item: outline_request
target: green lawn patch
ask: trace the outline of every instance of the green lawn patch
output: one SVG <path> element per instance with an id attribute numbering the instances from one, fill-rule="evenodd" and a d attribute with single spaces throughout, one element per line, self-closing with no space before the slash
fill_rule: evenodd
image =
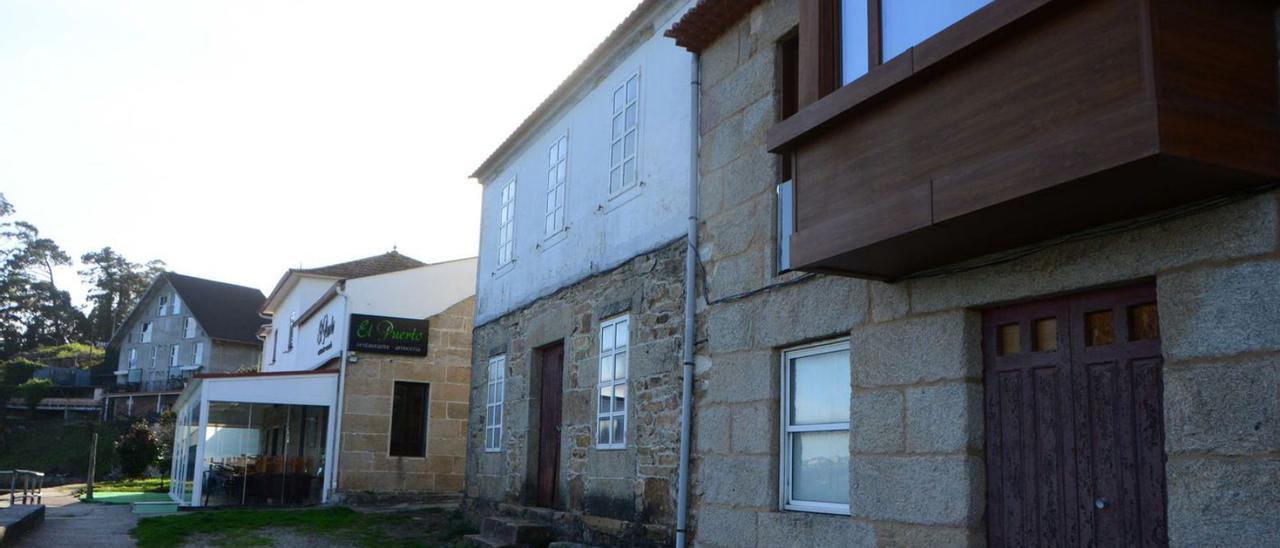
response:
<path id="1" fill-rule="evenodd" d="M 145 478 L 143 479 L 128 479 L 109 481 L 95 482 L 94 488 L 95 494 L 107 492 L 127 492 L 150 493 L 167 493 L 169 490 L 170 482 L 168 478 Z"/>
<path id="2" fill-rule="evenodd" d="M 173 500 L 167 494 L 157 493 L 125 492 L 121 491 L 113 492 L 98 492 L 95 487 L 95 495 L 91 502 L 108 504 L 130 504 L 136 502 L 169 502 Z M 91 501 L 85 500 L 82 495 L 81 499 L 87 502 Z"/>
<path id="3" fill-rule="evenodd" d="M 142 518 L 131 533 L 140 548 L 163 548 L 178 547 L 196 535 L 211 539 L 213 545 L 237 547 L 271 545 L 266 535 L 271 530 L 289 530 L 324 539 L 324 544 L 350 544 L 375 548 L 412 547 L 463 546 L 463 536 L 472 530 L 457 511 L 423 511 L 364 514 L 341 506 L 307 509 L 238 509 L 194 511 L 170 516 Z"/>

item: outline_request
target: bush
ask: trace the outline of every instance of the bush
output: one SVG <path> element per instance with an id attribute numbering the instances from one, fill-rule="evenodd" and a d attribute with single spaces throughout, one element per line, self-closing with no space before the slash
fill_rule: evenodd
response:
<path id="1" fill-rule="evenodd" d="M 140 421 L 131 425 L 127 431 L 115 442 L 115 447 L 122 473 L 128 479 L 144 478 L 148 467 L 157 463 L 161 452 L 160 443 L 146 422 Z"/>
<path id="2" fill-rule="evenodd" d="M 52 382 L 47 379 L 41 379 L 31 378 L 18 386 L 18 391 L 21 395 L 30 413 L 34 416 L 39 405 L 42 400 L 47 397 L 53 386 Z"/>
<path id="3" fill-rule="evenodd" d="M 21 384 L 32 378 L 36 370 L 42 368 L 41 364 L 23 357 L 17 357 L 10 360 L 0 363 L 0 368 L 3 368 L 3 374 L 0 378 L 0 384 L 12 386 L 16 386 Z"/>

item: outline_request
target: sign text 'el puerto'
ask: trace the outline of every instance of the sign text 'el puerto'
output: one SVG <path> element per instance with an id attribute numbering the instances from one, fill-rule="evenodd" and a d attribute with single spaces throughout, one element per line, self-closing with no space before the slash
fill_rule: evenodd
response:
<path id="1" fill-rule="evenodd" d="M 348 350 L 375 353 L 403 355 L 426 356 L 428 347 L 428 320 L 390 317 L 358 314 L 351 314 L 350 319 Z"/>

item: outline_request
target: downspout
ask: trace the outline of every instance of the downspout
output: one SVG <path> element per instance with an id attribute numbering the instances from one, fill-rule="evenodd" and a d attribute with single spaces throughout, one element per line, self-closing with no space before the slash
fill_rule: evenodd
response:
<path id="1" fill-rule="evenodd" d="M 699 75 L 699 54 L 694 53 L 691 61 L 690 148 L 689 160 L 690 164 L 689 209 L 685 266 L 685 300 L 684 304 L 682 358 L 683 367 L 682 386 L 680 448 L 678 470 L 678 487 L 676 541 L 676 548 L 685 548 L 688 517 L 689 466 L 690 460 L 692 399 L 694 370 L 695 324 L 698 210 L 699 97 L 700 92 Z"/>
<path id="2" fill-rule="evenodd" d="M 339 481 L 339 469 L 338 465 L 342 440 L 342 424 L 344 404 L 345 381 L 348 358 L 348 337 L 341 337 L 342 349 L 340 353 L 339 376 L 337 385 L 337 400 L 334 410 L 335 414 L 333 438 L 333 453 L 329 460 L 331 461 L 331 471 L 330 500 L 336 491 Z M 345 291 L 345 281 L 338 281 L 336 287 L 336 294 L 343 299 L 342 313 L 350 322 L 349 299 Z"/>

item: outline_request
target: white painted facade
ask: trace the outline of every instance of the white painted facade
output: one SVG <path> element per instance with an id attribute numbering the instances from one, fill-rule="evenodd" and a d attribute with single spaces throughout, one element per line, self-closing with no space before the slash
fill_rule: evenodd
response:
<path id="1" fill-rule="evenodd" d="M 485 171 L 476 173 L 483 189 L 476 319 L 477 326 L 563 287 L 683 236 L 687 229 L 691 109 L 691 55 L 661 35 L 688 8 L 689 2 L 675 1 L 663 3 L 643 21 L 631 26 L 630 35 L 614 42 L 622 46 L 565 94 L 563 103 L 548 114 Z M 614 96 L 632 78 L 638 77 L 636 165 L 636 183 L 611 193 Z M 511 261 L 502 254 L 503 190 L 512 181 L 515 187 Z M 551 157 L 562 138 L 567 138 L 566 171 L 563 194 L 556 198 L 547 172 L 559 161 Z M 548 210 L 563 206 L 563 221 L 547 222 Z M 547 225 L 565 228 L 547 234 Z"/>
<path id="2" fill-rule="evenodd" d="M 389 273 L 345 280 L 299 272 L 290 273 L 280 288 L 269 297 L 263 313 L 271 317 L 271 329 L 265 341 L 261 368 L 262 372 L 306 371 L 313 370 L 341 355 L 347 344 L 349 314 L 367 314 L 418 319 L 431 317 L 473 294 L 477 260 L 466 258 Z"/>

